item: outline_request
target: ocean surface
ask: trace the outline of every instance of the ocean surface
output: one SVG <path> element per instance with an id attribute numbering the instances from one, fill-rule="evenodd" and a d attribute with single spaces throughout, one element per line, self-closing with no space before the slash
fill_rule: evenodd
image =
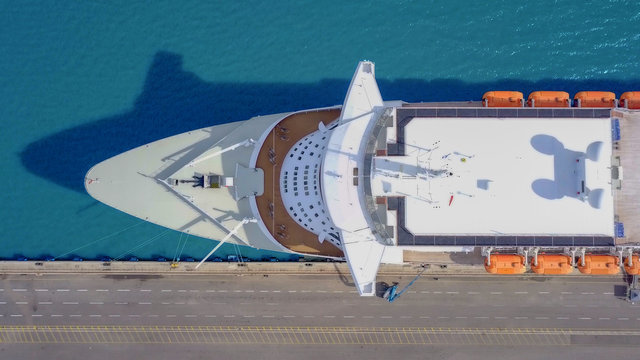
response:
<path id="1" fill-rule="evenodd" d="M 367 59 L 376 62 L 376 73 L 383 98 L 413 101 L 478 100 L 487 90 L 566 90 L 572 95 L 579 90 L 607 90 L 617 92 L 640 90 L 640 3 L 636 1 L 490 1 L 296 1 L 0 1 L 0 220 L 0 258 L 53 256 L 59 258 L 108 256 L 112 258 L 203 257 L 215 243 L 151 225 L 93 200 L 83 189 L 83 176 L 93 164 L 144 143 L 185 131 L 271 113 L 340 104 L 358 60 Z M 238 254 L 255 258 L 278 255 L 225 244 L 218 255 Z"/>

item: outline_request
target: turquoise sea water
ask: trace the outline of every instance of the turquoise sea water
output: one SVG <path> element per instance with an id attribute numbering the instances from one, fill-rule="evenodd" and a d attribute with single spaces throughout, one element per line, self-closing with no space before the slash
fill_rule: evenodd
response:
<path id="1" fill-rule="evenodd" d="M 640 90 L 640 4 L 636 1 L 540 1 L 523 3 L 510 1 L 329 1 L 156 1 L 152 2 L 108 1 L 51 2 L 0 1 L 0 166 L 2 176 L 0 196 L 0 258 L 79 255 L 91 259 L 103 254 L 113 258 L 144 257 L 204 256 L 213 245 L 210 240 L 186 236 L 146 223 L 96 202 L 83 191 L 83 175 L 93 164 L 131 148 L 177 133 L 258 115 L 341 103 L 354 68 L 361 58 L 376 62 L 377 77 L 384 98 L 411 101 L 479 99 L 484 91 L 506 89 L 527 92 L 538 90 L 608 90 L 613 91 Z M 241 247 L 242 254 L 254 257 L 272 256 Z M 220 254 L 235 253 L 234 247 L 225 245 Z"/>

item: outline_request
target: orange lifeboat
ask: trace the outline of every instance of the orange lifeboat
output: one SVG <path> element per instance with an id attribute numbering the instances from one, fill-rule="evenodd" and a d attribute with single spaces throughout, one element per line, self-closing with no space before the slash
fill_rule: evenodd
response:
<path id="1" fill-rule="evenodd" d="M 533 263 L 531 267 L 534 273 L 538 274 L 557 275 L 564 275 L 569 274 L 573 271 L 573 267 L 571 264 L 571 259 L 568 255 L 556 254 L 539 254 L 537 257 L 537 266 Z"/>
<path id="2" fill-rule="evenodd" d="M 620 96 L 620 100 L 619 103 L 621 107 L 624 107 L 630 109 L 640 109 L 640 92 L 625 92 Z"/>
<path id="3" fill-rule="evenodd" d="M 588 254 L 584 256 L 584 267 L 582 264 L 583 259 L 578 260 L 578 268 L 580 272 L 584 274 L 599 275 L 614 275 L 620 273 L 620 266 L 618 257 L 611 255 L 598 255 Z"/>
<path id="4" fill-rule="evenodd" d="M 523 93 L 516 91 L 489 91 L 484 94 L 482 99 L 483 101 L 483 106 L 488 107 L 522 107 L 524 103 Z"/>
<path id="5" fill-rule="evenodd" d="M 485 259 L 485 268 L 487 272 L 494 274 L 520 274 L 525 272 L 526 268 L 524 264 L 524 257 L 520 255 L 512 254 L 494 254 L 490 256 L 490 265 L 487 264 L 487 259 Z"/>
<path id="6" fill-rule="evenodd" d="M 625 259 L 624 264 L 625 272 L 630 275 L 640 275 L 640 257 L 637 255 L 633 255 L 631 258 L 631 265 L 628 264 L 629 258 Z"/>
<path id="7" fill-rule="evenodd" d="M 570 107 L 570 98 L 568 92 L 558 91 L 537 91 L 530 94 L 527 102 L 528 106 L 533 107 Z"/>
<path id="8" fill-rule="evenodd" d="M 607 108 L 611 108 L 615 107 L 615 95 L 613 92 L 593 91 L 583 91 L 577 93 L 574 98 L 578 107 L 586 107 Z"/>

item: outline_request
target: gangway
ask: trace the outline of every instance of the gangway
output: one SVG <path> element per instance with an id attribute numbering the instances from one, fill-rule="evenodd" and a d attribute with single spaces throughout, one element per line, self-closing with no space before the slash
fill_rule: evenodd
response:
<path id="1" fill-rule="evenodd" d="M 401 290 L 402 291 L 397 292 L 398 284 L 396 283 L 387 289 L 384 294 L 383 297 L 385 299 L 390 303 L 394 301 L 398 298 L 417 280 L 427 268 L 427 266 L 423 265 L 421 265 L 421 269 L 419 272 L 411 282 Z"/>

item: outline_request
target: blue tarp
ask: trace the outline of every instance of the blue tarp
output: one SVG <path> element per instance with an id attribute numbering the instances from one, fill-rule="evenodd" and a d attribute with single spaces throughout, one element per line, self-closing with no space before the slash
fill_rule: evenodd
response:
<path id="1" fill-rule="evenodd" d="M 614 118 L 612 122 L 612 137 L 613 141 L 619 141 L 621 137 L 620 123 L 619 120 L 620 119 Z"/>

